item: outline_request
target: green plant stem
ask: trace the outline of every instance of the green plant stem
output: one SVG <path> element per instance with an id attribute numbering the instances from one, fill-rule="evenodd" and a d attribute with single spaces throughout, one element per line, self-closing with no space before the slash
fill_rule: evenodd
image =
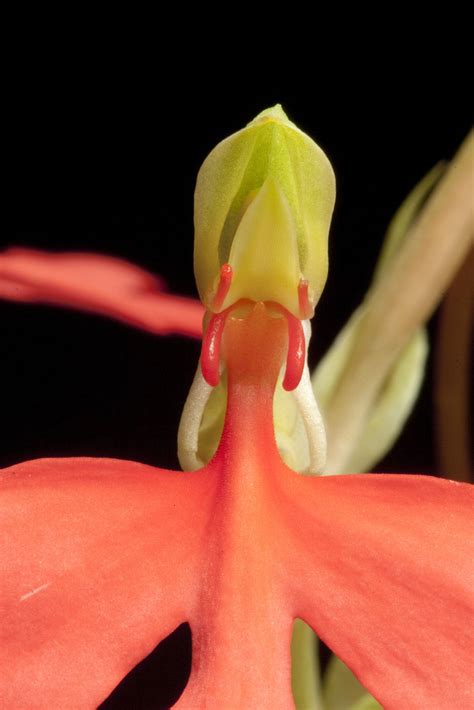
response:
<path id="1" fill-rule="evenodd" d="M 296 619 L 294 626 L 291 646 L 292 662 L 292 686 L 293 696 L 297 710 L 324 710 L 321 694 L 321 680 L 320 665 L 318 655 L 318 639 L 310 627 L 300 619 Z"/>

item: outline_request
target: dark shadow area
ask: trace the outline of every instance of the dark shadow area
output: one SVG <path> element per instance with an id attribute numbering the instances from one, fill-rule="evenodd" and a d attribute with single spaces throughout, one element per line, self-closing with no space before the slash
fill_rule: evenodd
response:
<path id="1" fill-rule="evenodd" d="M 191 668 L 192 645 L 191 640 L 191 630 L 188 623 L 184 623 L 165 639 L 145 658 L 138 665 L 134 667 L 99 707 L 98 710 L 167 710 L 176 702 L 182 693 L 187 683 Z"/>
<path id="2" fill-rule="evenodd" d="M 318 652 L 321 674 L 323 675 L 326 669 L 333 652 L 321 639 L 319 639 Z"/>

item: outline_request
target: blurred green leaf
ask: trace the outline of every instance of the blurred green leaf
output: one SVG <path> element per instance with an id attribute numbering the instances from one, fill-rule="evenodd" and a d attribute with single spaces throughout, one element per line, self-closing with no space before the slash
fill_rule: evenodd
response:
<path id="1" fill-rule="evenodd" d="M 365 422 L 362 434 L 347 461 L 345 468 L 337 473 L 354 473 L 371 470 L 392 448 L 413 408 L 422 385 L 428 349 L 428 343 L 425 329 L 420 327 L 409 343 L 404 347 L 390 371 Z M 314 392 L 323 415 L 329 408 L 343 373 L 350 372 L 352 350 L 359 333 L 359 327 L 365 315 L 365 302 L 363 302 L 338 335 L 333 344 L 314 372 L 312 378 Z M 405 239 L 426 198 L 443 171 L 443 164 L 438 164 L 425 176 L 409 195 L 397 212 L 389 226 L 374 274 L 373 284 L 381 279 Z M 367 343 L 368 351 L 377 344 Z M 329 430 L 328 435 L 328 447 L 332 446 Z M 352 405 L 357 412 L 357 401 Z"/>
<path id="2" fill-rule="evenodd" d="M 317 651 L 318 645 L 318 640 L 311 628 L 300 619 L 296 619 L 294 624 L 291 649 L 292 653 L 292 687 L 293 697 L 297 710 L 324 710 L 321 697 L 319 663 Z"/>

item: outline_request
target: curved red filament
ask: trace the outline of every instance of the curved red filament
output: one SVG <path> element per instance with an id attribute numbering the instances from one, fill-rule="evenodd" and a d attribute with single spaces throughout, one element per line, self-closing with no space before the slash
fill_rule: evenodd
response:
<path id="1" fill-rule="evenodd" d="M 221 308 L 228 293 L 231 285 L 233 274 L 233 270 L 230 264 L 226 263 L 222 265 L 220 272 L 220 277 L 217 290 L 212 300 L 212 310 L 218 311 Z"/>
<path id="2" fill-rule="evenodd" d="M 294 390 L 300 382 L 305 364 L 306 350 L 306 345 L 302 321 L 278 304 L 270 304 L 278 309 L 286 320 L 288 332 L 288 346 L 285 375 L 283 381 L 283 388 L 288 391 Z M 222 337 L 227 317 L 230 311 L 238 304 L 234 304 L 223 311 L 212 315 L 203 338 L 201 354 L 201 367 L 203 376 L 207 383 L 213 387 L 219 383 L 220 375 L 219 370 L 220 352 Z"/>
<path id="3" fill-rule="evenodd" d="M 228 310 L 219 313 L 213 314 L 203 338 L 201 356 L 201 367 L 203 376 L 207 383 L 213 387 L 217 385 L 220 377 L 219 372 L 219 357 L 221 341 L 225 322 L 228 314 Z"/>
<path id="4" fill-rule="evenodd" d="M 301 379 L 305 363 L 306 346 L 304 334 L 301 320 L 300 320 L 285 310 L 284 314 L 286 318 L 288 327 L 288 348 L 285 374 L 283 382 L 283 388 L 287 391 L 292 391 L 297 387 Z"/>

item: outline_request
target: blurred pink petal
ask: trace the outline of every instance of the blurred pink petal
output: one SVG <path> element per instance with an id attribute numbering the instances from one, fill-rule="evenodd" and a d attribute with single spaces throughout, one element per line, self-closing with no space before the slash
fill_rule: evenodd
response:
<path id="1" fill-rule="evenodd" d="M 60 253 L 50 253 L 32 249 L 10 248 L 0 254 L 0 298 L 14 301 L 40 303 L 70 307 L 107 316 L 156 334 L 178 333 L 199 338 L 202 332 L 203 308 L 197 300 L 164 293 L 164 283 L 161 279 L 122 259 L 97 254 L 68 252 Z"/>

